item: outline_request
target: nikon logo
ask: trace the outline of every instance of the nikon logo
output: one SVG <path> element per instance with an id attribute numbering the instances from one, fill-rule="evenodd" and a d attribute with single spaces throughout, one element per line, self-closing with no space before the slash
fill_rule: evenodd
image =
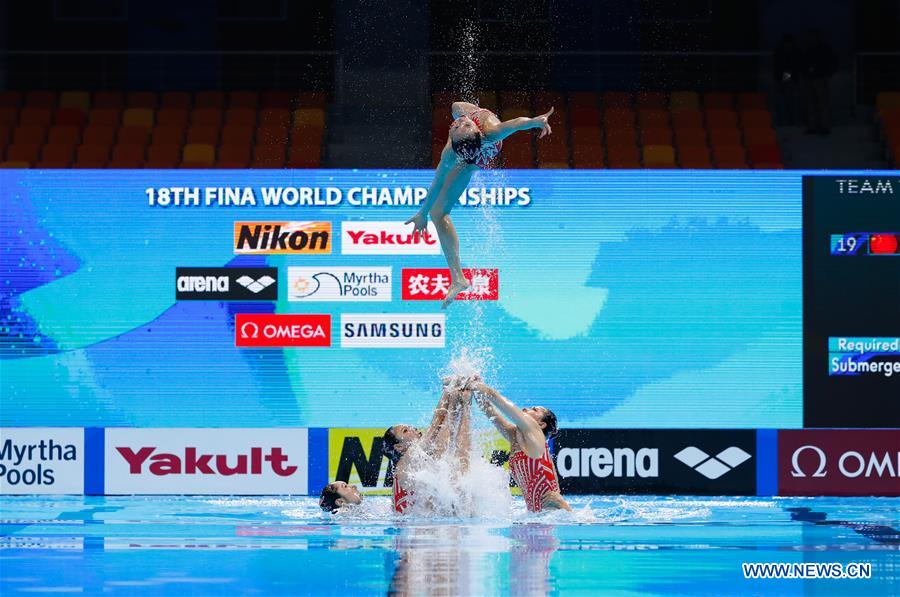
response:
<path id="1" fill-rule="evenodd" d="M 234 245 L 236 254 L 331 254 L 331 222 L 234 222 Z"/>

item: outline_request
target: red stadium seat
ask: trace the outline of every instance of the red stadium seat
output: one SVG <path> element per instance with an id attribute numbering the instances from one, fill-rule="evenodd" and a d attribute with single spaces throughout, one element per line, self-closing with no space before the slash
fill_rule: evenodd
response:
<path id="1" fill-rule="evenodd" d="M 254 91 L 233 91 L 229 93 L 228 102 L 229 108 L 251 108 L 255 111 L 257 109 L 259 102 L 259 94 Z"/>
<path id="2" fill-rule="evenodd" d="M 156 145 L 178 145 L 184 143 L 185 133 L 185 126 L 177 124 L 169 124 L 167 125 L 158 125 L 152 130 L 151 137 L 151 142 Z"/>
<path id="3" fill-rule="evenodd" d="M 211 107 L 195 108 L 190 114 L 190 124 L 195 125 L 207 126 L 212 125 L 218 126 L 221 125 L 223 118 L 223 111 L 219 108 Z"/>
<path id="4" fill-rule="evenodd" d="M 148 142 L 150 134 L 150 130 L 142 126 L 123 126 L 118 129 L 117 140 L 118 144 L 139 145 L 146 145 Z"/>
<path id="5" fill-rule="evenodd" d="M 108 164 L 110 148 L 104 145 L 89 145 L 81 144 L 76 151 L 76 161 L 73 168 L 105 168 Z"/>
<path id="6" fill-rule="evenodd" d="M 707 110 L 705 115 L 707 127 L 711 128 L 716 127 L 736 127 L 738 123 L 737 118 L 737 114 L 734 110 L 716 109 L 711 110 Z"/>
<path id="7" fill-rule="evenodd" d="M 708 145 L 707 132 L 704 128 L 690 128 L 676 128 L 675 131 L 676 144 L 680 147 L 689 146 L 700 146 L 705 147 Z"/>
<path id="8" fill-rule="evenodd" d="M 632 94 L 628 92 L 606 92 L 602 94 L 602 106 L 604 110 L 617 109 L 631 109 L 634 103 Z"/>
<path id="9" fill-rule="evenodd" d="M 599 127 L 577 127 L 572 129 L 571 134 L 573 148 L 587 146 L 594 147 L 602 144 L 602 129 Z"/>
<path id="10" fill-rule="evenodd" d="M 632 109 L 612 108 L 610 109 L 606 109 L 603 113 L 604 127 L 633 127 L 636 123 L 636 114 Z"/>
<path id="11" fill-rule="evenodd" d="M 99 91 L 94 94 L 92 105 L 92 109 L 114 109 L 118 112 L 121 112 L 125 105 L 125 100 L 123 92 L 119 91 Z"/>
<path id="12" fill-rule="evenodd" d="M 261 97 L 261 106 L 264 108 L 281 109 L 285 109 L 289 111 L 294 107 L 294 97 L 290 92 L 282 91 L 269 91 L 263 93 Z"/>
<path id="13" fill-rule="evenodd" d="M 300 109 L 305 108 L 315 108 L 324 109 L 326 106 L 327 96 L 324 92 L 314 91 L 305 91 L 299 93 L 297 96 L 297 102 Z"/>
<path id="14" fill-rule="evenodd" d="M 184 127 L 188 124 L 190 112 L 186 107 L 169 107 L 159 110 L 156 114 L 156 125 L 178 125 Z"/>
<path id="15" fill-rule="evenodd" d="M 19 123 L 25 125 L 41 125 L 48 126 L 51 122 L 52 112 L 52 108 L 25 106 L 21 111 L 19 115 Z"/>
<path id="16" fill-rule="evenodd" d="M 121 144 L 113 147 L 112 152 L 112 158 L 108 165 L 111 168 L 123 168 L 134 169 L 142 167 L 145 159 L 145 149 L 144 145 L 127 144 Z"/>
<path id="17" fill-rule="evenodd" d="M 287 129 L 290 127 L 291 117 L 291 113 L 287 109 L 279 108 L 266 108 L 261 111 L 259 120 L 260 126 L 278 126 Z"/>
<path id="18" fill-rule="evenodd" d="M 767 146 L 777 145 L 777 137 L 775 131 L 770 127 L 762 127 L 758 128 L 755 127 L 751 128 L 744 128 L 743 133 L 744 139 L 747 146 L 757 145 L 758 146 Z"/>
<path id="19" fill-rule="evenodd" d="M 295 147 L 291 149 L 291 154 L 288 167 L 301 169 L 308 168 L 319 168 L 321 165 L 321 151 L 319 148 L 307 147 Z"/>
<path id="20" fill-rule="evenodd" d="M 54 123 L 58 125 L 72 125 L 80 127 L 84 125 L 87 121 L 87 112 L 79 108 L 69 107 L 70 108 L 63 107 L 56 110 L 54 117 Z"/>
<path id="21" fill-rule="evenodd" d="M 288 141 L 288 130 L 286 127 L 274 126 L 267 126 L 263 127 L 259 127 L 256 132 L 256 141 L 257 145 L 286 145 Z"/>
<path id="22" fill-rule="evenodd" d="M 641 168 L 640 154 L 637 146 L 622 145 L 607 146 L 607 164 L 610 169 L 634 169 Z"/>
<path id="23" fill-rule="evenodd" d="M 31 163 L 37 162 L 42 145 L 34 143 L 13 143 L 7 147 L 6 156 L 6 160 L 11 161 L 21 161 Z"/>
<path id="24" fill-rule="evenodd" d="M 180 157 L 181 149 L 181 145 L 151 145 L 147 151 L 147 159 L 144 164 L 144 168 L 151 168 L 158 169 L 173 168 L 178 164 Z"/>
<path id="25" fill-rule="evenodd" d="M 221 141 L 223 145 L 249 145 L 253 142 L 255 128 L 250 125 L 234 125 L 230 124 L 223 127 L 222 132 Z"/>
<path id="26" fill-rule="evenodd" d="M 68 168 L 72 162 L 74 154 L 74 145 L 46 145 L 42 150 L 41 155 L 41 159 L 35 166 L 39 168 Z"/>
<path id="27" fill-rule="evenodd" d="M 675 149 L 670 145 L 648 145 L 643 148 L 643 163 L 645 168 L 673 168 L 676 166 L 675 157 Z"/>
<path id="28" fill-rule="evenodd" d="M 21 92 L 8 90 L 6 91 L 0 91 L 0 108 L 13 108 L 17 109 L 22 105 L 23 97 Z"/>
<path id="29" fill-rule="evenodd" d="M 219 164 L 228 163 L 233 165 L 240 164 L 234 167 L 246 168 L 250 162 L 251 154 L 251 146 L 249 142 L 245 144 L 225 144 L 223 140 L 223 144 L 219 150 Z"/>
<path id="30" fill-rule="evenodd" d="M 666 110 L 649 108 L 645 108 L 638 111 L 638 122 L 641 127 L 669 127 L 669 114 Z"/>
<path id="31" fill-rule="evenodd" d="M 572 156 L 573 167 L 577 169 L 605 169 L 604 150 L 602 145 L 595 145 L 591 146 L 573 147 Z"/>
<path id="32" fill-rule="evenodd" d="M 573 112 L 578 109 L 588 109 L 598 111 L 600 107 L 599 98 L 596 92 L 586 91 L 581 92 L 573 92 L 569 94 L 569 109 Z"/>
<path id="33" fill-rule="evenodd" d="M 571 123 L 572 127 L 599 127 L 601 124 L 601 114 L 599 110 L 595 108 L 576 107 L 571 110 Z M 551 123 L 553 119 L 551 116 Z"/>
<path id="34" fill-rule="evenodd" d="M 194 101 L 194 109 L 213 108 L 217 109 L 221 111 L 225 105 L 225 94 L 221 91 L 200 91 L 195 94 Z"/>
<path id="35" fill-rule="evenodd" d="M 710 142 L 713 147 L 718 146 L 723 146 L 742 145 L 742 138 L 740 130 L 735 127 L 718 127 L 716 128 L 710 128 L 709 133 Z"/>
<path id="36" fill-rule="evenodd" d="M 753 109 L 740 111 L 740 122 L 742 127 L 747 128 L 756 127 L 754 128 L 768 127 L 772 127 L 772 120 L 771 115 L 767 110 Z"/>
<path id="37" fill-rule="evenodd" d="M 69 125 L 55 125 L 49 128 L 48 140 L 48 144 L 64 146 L 73 146 L 77 144 L 81 135 L 80 127 Z"/>
<path id="38" fill-rule="evenodd" d="M 191 108 L 192 99 L 190 92 L 176 91 L 162 92 L 160 107 L 163 109 L 175 109 L 187 111 Z"/>
<path id="39" fill-rule="evenodd" d="M 228 110 L 225 115 L 225 124 L 240 124 L 256 126 L 257 122 L 257 112 L 255 108 L 241 107 L 235 107 Z"/>
<path id="40" fill-rule="evenodd" d="M 18 123 L 18 108 L 6 107 L 8 108 L 0 108 L 0 125 L 13 126 Z"/>
<path id="41" fill-rule="evenodd" d="M 187 129 L 187 143 L 192 144 L 207 144 L 215 146 L 219 143 L 219 132 L 220 130 L 218 125 L 193 125 Z"/>
<path id="42" fill-rule="evenodd" d="M 732 93 L 724 92 L 707 92 L 703 94 L 703 105 L 706 110 L 719 109 L 734 110 L 734 96 Z"/>
<path id="43" fill-rule="evenodd" d="M 84 129 L 83 136 L 83 143 L 87 145 L 91 145 L 110 146 L 115 138 L 117 127 L 108 125 L 90 125 Z"/>
<path id="44" fill-rule="evenodd" d="M 737 99 L 737 107 L 741 110 L 767 110 L 767 103 L 765 95 L 759 92 L 743 92 L 738 94 Z"/>
<path id="45" fill-rule="evenodd" d="M 747 148 L 747 159 L 753 167 L 757 167 L 757 164 L 761 164 L 782 163 L 782 157 L 779 148 L 773 144 L 768 146 L 751 146 Z"/>
<path id="46" fill-rule="evenodd" d="M 637 92 L 636 101 L 638 108 L 643 109 L 659 109 L 664 110 L 669 106 L 665 92 L 654 91 Z"/>
<path id="47" fill-rule="evenodd" d="M 30 91 L 26 93 L 23 105 L 25 107 L 29 107 L 46 109 L 51 111 L 57 106 L 58 98 L 57 92 L 53 91 Z"/>
<path id="48" fill-rule="evenodd" d="M 701 111 L 693 109 L 684 109 L 672 113 L 672 123 L 674 128 L 685 128 L 689 127 L 700 128 L 704 127 L 703 113 Z"/>
<path id="49" fill-rule="evenodd" d="M 158 97 L 155 92 L 145 91 L 135 91 L 128 94 L 126 101 L 126 108 L 143 109 L 155 110 L 158 105 Z"/>
<path id="50" fill-rule="evenodd" d="M 619 146 L 624 145 L 629 147 L 637 145 L 637 130 L 631 127 L 614 127 L 605 129 L 605 142 L 607 146 Z"/>
<path id="51" fill-rule="evenodd" d="M 746 169 L 747 166 L 745 153 L 743 147 L 735 145 L 736 146 L 713 146 L 713 155 L 716 168 L 723 169 Z"/>
<path id="52" fill-rule="evenodd" d="M 646 146 L 650 145 L 665 146 L 673 144 L 673 137 L 672 130 L 664 126 L 657 127 L 651 127 L 641 128 L 640 137 L 641 144 Z"/>
<path id="53" fill-rule="evenodd" d="M 92 125 L 104 125 L 119 126 L 121 119 L 121 110 L 117 108 L 113 108 L 95 107 L 90 111 L 88 121 Z"/>
<path id="54" fill-rule="evenodd" d="M 512 109 L 519 110 L 523 110 L 528 112 L 532 111 L 532 104 L 530 95 L 526 92 L 518 91 L 502 91 L 499 95 L 500 103 L 502 110 L 506 111 Z"/>
<path id="55" fill-rule="evenodd" d="M 681 168 L 690 169 L 712 169 L 712 164 L 709 149 L 704 145 L 702 146 L 698 145 L 696 146 L 686 146 L 678 148 L 678 161 Z"/>
<path id="56" fill-rule="evenodd" d="M 43 125 L 23 125 L 17 126 L 13 133 L 13 143 L 24 145 L 43 145 L 47 137 L 47 127 Z"/>

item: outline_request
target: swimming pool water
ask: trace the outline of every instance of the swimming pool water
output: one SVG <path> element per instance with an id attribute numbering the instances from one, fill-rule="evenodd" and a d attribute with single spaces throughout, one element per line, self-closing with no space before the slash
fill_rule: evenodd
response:
<path id="1" fill-rule="evenodd" d="M 576 513 L 526 514 L 519 499 L 509 518 L 488 520 L 412 519 L 391 515 L 387 497 L 369 498 L 363 510 L 347 516 L 323 515 L 312 498 L 107 497 L 20 497 L 0 498 L 0 593 L 67 593 L 123 595 L 348 594 L 451 595 L 540 594 L 685 595 L 782 594 L 888 595 L 900 593 L 898 499 L 852 498 L 717 498 L 608 496 L 572 499 Z M 740 564 L 750 562 L 870 563 L 872 579 L 746 580 Z"/>

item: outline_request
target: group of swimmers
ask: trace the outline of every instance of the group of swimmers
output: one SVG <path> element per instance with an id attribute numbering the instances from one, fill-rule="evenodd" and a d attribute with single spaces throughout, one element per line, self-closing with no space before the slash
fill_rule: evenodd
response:
<path id="1" fill-rule="evenodd" d="M 423 432 L 404 424 L 394 425 L 385 431 L 382 447 L 393 468 L 393 508 L 402 514 L 415 502 L 416 490 L 415 469 L 437 459 L 451 458 L 458 475 L 468 470 L 471 446 L 471 403 L 474 396 L 480 407 L 511 445 L 509 463 L 510 473 L 521 490 L 528 510 L 535 512 L 547 508 L 572 510 L 560 493 L 558 481 L 547 441 L 557 432 L 557 419 L 553 412 L 543 407 L 519 408 L 476 376 L 445 379 L 443 391 L 429 427 Z M 505 138 L 521 130 L 540 129 L 539 138 L 552 133 L 548 120 L 554 110 L 532 118 L 523 117 L 502 121 L 491 111 L 466 102 L 454 102 L 451 107 L 453 122 L 429 191 L 419 211 L 405 223 L 413 223 L 415 231 L 425 231 L 430 216 L 435 225 L 441 246 L 451 272 L 451 284 L 441 308 L 446 308 L 469 284 L 461 269 L 458 236 L 449 214 L 477 170 L 490 167 L 499 154 Z M 363 498 L 356 486 L 337 480 L 322 489 L 320 505 L 325 511 L 334 512 L 360 504 Z"/>
<path id="2" fill-rule="evenodd" d="M 561 494 L 548 443 L 557 430 L 557 418 L 551 410 L 540 406 L 521 409 L 477 377 L 449 378 L 445 380 L 442 394 L 429 426 L 424 432 L 405 424 L 393 425 L 385 431 L 382 444 L 383 453 L 390 461 L 393 468 L 393 509 L 400 514 L 406 512 L 416 500 L 416 469 L 436 460 L 450 458 L 457 474 L 465 474 L 471 455 L 471 403 L 473 398 L 510 445 L 509 470 L 516 484 L 520 488 L 528 511 L 535 512 L 550 509 L 572 510 Z M 347 511 L 362 503 L 363 497 L 356 486 L 342 481 L 337 481 L 324 486 L 320 499 L 320 507 L 327 512 Z M 429 503 L 417 504 L 419 511 L 428 511 Z"/>

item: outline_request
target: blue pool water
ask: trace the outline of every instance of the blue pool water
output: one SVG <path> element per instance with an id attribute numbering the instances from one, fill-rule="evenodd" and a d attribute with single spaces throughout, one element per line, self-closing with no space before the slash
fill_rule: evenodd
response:
<path id="1" fill-rule="evenodd" d="M 526 514 L 519 500 L 509 518 L 488 520 L 406 519 L 390 515 L 387 498 L 369 498 L 363 510 L 347 516 L 322 515 L 312 498 L 105 497 L 25 497 L 3 497 L 0 535 L 0 593 L 75 593 L 120 595 L 357 594 L 470 595 L 511 594 L 717 595 L 728 594 L 888 595 L 900 592 L 898 499 L 812 498 L 674 498 L 605 496 L 572 500 L 577 513 Z M 740 564 L 750 562 L 871 564 L 871 579 L 746 580 Z"/>

